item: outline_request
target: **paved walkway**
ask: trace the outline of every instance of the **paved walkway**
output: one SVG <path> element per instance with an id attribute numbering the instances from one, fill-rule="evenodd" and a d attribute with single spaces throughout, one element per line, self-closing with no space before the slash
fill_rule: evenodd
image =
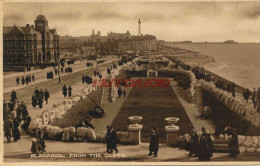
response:
<path id="1" fill-rule="evenodd" d="M 201 110 L 201 106 L 195 103 L 189 103 L 186 99 L 185 101 L 185 96 L 184 96 L 186 92 L 181 88 L 177 86 L 175 81 L 171 81 L 171 85 L 173 89 L 178 97 L 181 103 L 186 111 L 186 112 L 190 119 L 197 131 L 201 131 L 201 128 L 204 127 L 211 132 L 211 133 L 215 131 L 215 126 L 213 123 L 210 119 L 205 119 L 200 117 L 200 111 L 198 110 Z"/>

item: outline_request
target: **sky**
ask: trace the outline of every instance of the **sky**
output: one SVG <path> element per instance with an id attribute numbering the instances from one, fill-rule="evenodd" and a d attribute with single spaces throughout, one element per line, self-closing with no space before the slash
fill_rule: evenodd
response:
<path id="1" fill-rule="evenodd" d="M 138 31 L 138 19 L 140 18 L 142 23 L 141 26 L 142 34 L 148 34 L 155 35 L 159 40 L 174 41 L 183 41 L 188 40 L 196 42 L 215 42 L 229 40 L 234 40 L 240 42 L 260 42 L 260 1 L 256 2 L 154 2 L 150 3 L 146 2 L 120 2 L 40 2 L 4 2 L 3 21 L 4 26 L 12 26 L 15 24 L 19 26 L 25 26 L 25 24 L 34 24 L 34 21 L 40 13 L 46 16 L 50 28 L 56 28 L 59 35 L 84 36 L 91 35 L 93 28 L 95 31 L 101 31 L 101 35 L 107 35 L 107 32 L 116 32 L 125 33 L 128 29 L 132 35 L 137 35 Z"/>

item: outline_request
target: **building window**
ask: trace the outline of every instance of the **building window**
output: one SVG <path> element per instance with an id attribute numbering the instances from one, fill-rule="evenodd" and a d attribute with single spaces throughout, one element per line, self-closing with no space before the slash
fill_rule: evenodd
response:
<path id="1" fill-rule="evenodd" d="M 24 46 L 24 42 L 21 42 L 21 45 Z"/>
<path id="2" fill-rule="evenodd" d="M 15 42 L 15 46 L 18 46 L 18 42 Z"/>
<path id="3" fill-rule="evenodd" d="M 12 42 L 7 42 L 8 47 L 9 46 L 12 46 Z"/>
<path id="4" fill-rule="evenodd" d="M 10 50 L 8 50 L 8 54 L 11 54 L 13 52 Z"/>

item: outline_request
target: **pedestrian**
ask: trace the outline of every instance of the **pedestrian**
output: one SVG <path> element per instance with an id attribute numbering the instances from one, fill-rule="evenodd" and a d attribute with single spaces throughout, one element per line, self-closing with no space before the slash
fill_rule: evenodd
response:
<path id="1" fill-rule="evenodd" d="M 151 134 L 149 148 L 149 152 L 148 156 L 155 155 L 152 157 L 157 157 L 159 148 L 159 136 L 155 127 L 153 127 L 151 131 Z"/>
<path id="2" fill-rule="evenodd" d="M 73 87 L 69 86 L 68 91 L 68 97 L 71 97 L 72 95 L 72 88 Z"/>
<path id="3" fill-rule="evenodd" d="M 232 129 L 232 134 L 231 139 L 229 144 L 230 150 L 230 157 L 234 157 L 234 158 L 240 153 L 239 148 L 238 137 L 237 133 L 235 129 Z"/>
<path id="4" fill-rule="evenodd" d="M 25 79 L 26 85 L 28 85 L 29 81 L 29 79 L 28 74 Z"/>
<path id="5" fill-rule="evenodd" d="M 102 78 L 102 74 L 100 72 L 99 77 L 100 80 Z"/>
<path id="6" fill-rule="evenodd" d="M 22 109 L 22 119 L 25 120 L 26 120 L 28 114 L 29 114 L 27 109 Z"/>
<path id="7" fill-rule="evenodd" d="M 46 106 L 48 103 L 49 93 L 47 89 L 45 89 L 44 96 L 45 102 L 46 100 Z"/>
<path id="8" fill-rule="evenodd" d="M 27 108 L 25 104 L 24 105 L 24 101 L 21 101 L 21 106 L 22 110 L 27 110 Z"/>
<path id="9" fill-rule="evenodd" d="M 20 123 L 22 120 L 22 109 L 20 104 L 18 104 L 18 107 L 16 109 L 16 117 L 18 122 Z"/>
<path id="10" fill-rule="evenodd" d="M 15 101 L 11 100 L 10 101 L 8 104 L 8 106 L 11 113 L 14 109 L 15 107 Z"/>
<path id="11" fill-rule="evenodd" d="M 64 99 L 67 95 L 67 88 L 65 84 L 62 89 L 64 97 Z"/>
<path id="12" fill-rule="evenodd" d="M 20 139 L 19 123 L 17 120 L 17 118 L 14 118 L 13 123 L 13 128 L 14 126 L 13 130 L 13 134 L 14 140 L 15 142 Z"/>
<path id="13" fill-rule="evenodd" d="M 29 113 L 27 113 L 25 119 L 24 118 L 24 123 L 21 127 L 26 133 L 31 122 L 31 116 L 30 118 Z"/>
<path id="14" fill-rule="evenodd" d="M 12 88 L 11 97 L 11 101 L 14 101 L 14 103 L 17 99 L 17 95 L 15 90 L 13 89 Z"/>
<path id="15" fill-rule="evenodd" d="M 119 152 L 117 148 L 117 143 L 118 139 L 117 141 L 118 138 L 116 132 L 111 125 L 110 130 L 110 141 L 109 139 L 110 143 L 110 152 L 108 153 L 113 153 L 113 150 L 117 151 L 115 152 L 118 153 Z"/>
<path id="16" fill-rule="evenodd" d="M 192 156 L 192 154 L 196 154 L 194 155 L 198 156 L 199 143 L 199 139 L 196 129 L 192 129 L 191 139 L 188 144 L 189 155 L 187 156 Z"/>
<path id="17" fill-rule="evenodd" d="M 22 76 L 22 80 L 20 81 L 22 81 L 22 85 L 24 85 L 25 81 L 24 76 Z"/>
<path id="18" fill-rule="evenodd" d="M 16 81 L 18 87 L 20 79 L 20 78 L 17 76 Z"/>
<path id="19" fill-rule="evenodd" d="M 94 71 L 94 75 L 96 78 L 97 73 L 95 69 Z"/>
<path id="20" fill-rule="evenodd" d="M 4 122 L 6 119 L 7 121 L 10 115 L 10 109 L 7 104 L 4 106 L 3 114 L 4 114 L 3 118 Z"/>
<path id="21" fill-rule="evenodd" d="M 123 90 L 123 95 L 125 99 L 126 96 L 126 90 Z"/>
<path id="22" fill-rule="evenodd" d="M 120 98 L 122 94 L 122 90 L 120 86 L 118 89 L 118 95 Z"/>
<path id="23" fill-rule="evenodd" d="M 33 108 L 35 108 L 37 104 L 37 98 L 36 93 L 33 93 L 32 97 L 31 101 L 32 99 L 32 104 Z"/>
<path id="24" fill-rule="evenodd" d="M 39 151 L 44 152 L 46 152 L 45 147 L 46 149 L 46 145 L 43 137 L 42 132 L 40 129 L 37 133 L 37 137 L 36 137 L 38 145 Z"/>
<path id="25" fill-rule="evenodd" d="M 35 78 L 34 75 L 35 74 L 32 74 L 32 79 L 33 83 Z"/>
<path id="26" fill-rule="evenodd" d="M 39 91 L 39 97 L 40 95 L 43 100 L 44 94 L 44 93 L 41 88 Z"/>
<path id="27" fill-rule="evenodd" d="M 34 92 L 36 95 L 37 100 L 39 96 L 39 91 L 37 87 L 36 86 Z"/>
<path id="28" fill-rule="evenodd" d="M 246 103 L 247 102 L 248 102 L 250 95 L 250 91 L 247 87 L 245 94 Z"/>
<path id="29" fill-rule="evenodd" d="M 42 109 L 43 99 L 42 95 L 39 95 L 38 100 L 38 104 L 40 109 Z"/>
<path id="30" fill-rule="evenodd" d="M 254 105 L 255 110 L 256 108 L 257 104 L 257 100 L 256 96 L 257 98 L 257 93 L 255 87 L 252 93 L 252 97 L 251 98 Z"/>
<path id="31" fill-rule="evenodd" d="M 9 115 L 7 120 L 5 121 L 4 122 L 4 127 L 5 137 L 7 138 L 7 142 L 10 143 L 11 141 L 11 140 L 13 133 L 13 123 L 11 119 L 11 116 Z"/>
<path id="32" fill-rule="evenodd" d="M 32 141 L 31 150 L 32 153 L 38 155 L 39 153 L 39 151 L 38 146 L 39 148 L 37 137 L 36 129 L 33 129 L 33 138 L 30 140 Z"/>
<path id="33" fill-rule="evenodd" d="M 111 129 L 110 131 L 110 127 L 111 126 L 107 125 L 107 129 L 106 138 L 106 144 L 107 152 L 110 152 L 111 147 L 110 146 L 111 144 L 110 139 L 111 141 L 110 137 Z"/>
<path id="34" fill-rule="evenodd" d="M 208 138 L 206 131 L 204 127 L 202 127 L 202 134 L 200 139 L 199 154 L 199 160 L 202 161 L 209 161 L 210 159 L 211 154 L 209 145 L 208 141 L 207 137 Z"/>

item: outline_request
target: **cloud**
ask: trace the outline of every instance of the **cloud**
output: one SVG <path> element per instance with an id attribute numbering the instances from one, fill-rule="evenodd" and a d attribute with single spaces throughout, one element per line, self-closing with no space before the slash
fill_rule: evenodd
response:
<path id="1" fill-rule="evenodd" d="M 129 17 L 127 16 L 114 11 L 95 11 L 93 12 L 87 15 L 89 16 L 86 16 L 90 19 L 95 20 L 100 20 L 115 19 L 122 20 L 129 19 Z"/>
<path id="2" fill-rule="evenodd" d="M 82 17 L 82 13 L 78 11 L 73 12 L 69 11 L 65 11 L 63 12 L 55 13 L 51 15 L 51 18 L 54 19 L 69 19 L 69 18 L 73 19 L 77 19 Z"/>
<path id="3" fill-rule="evenodd" d="M 25 16 L 22 14 L 14 13 L 10 13 L 8 14 L 4 14 L 3 19 L 6 20 L 20 20 L 25 19 Z"/>

